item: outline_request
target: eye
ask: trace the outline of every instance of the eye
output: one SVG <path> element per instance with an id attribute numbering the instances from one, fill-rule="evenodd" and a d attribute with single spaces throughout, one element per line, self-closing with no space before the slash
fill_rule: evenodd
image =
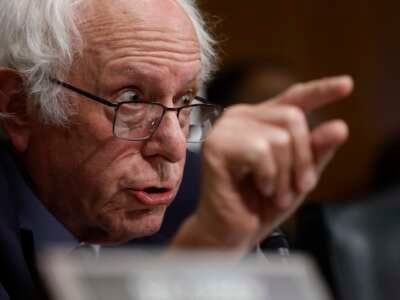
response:
<path id="1" fill-rule="evenodd" d="M 125 102 L 138 101 L 140 97 L 139 96 L 138 92 L 134 90 L 126 90 L 119 95 L 117 99 L 116 99 L 118 103 L 123 102 Z"/>
<path id="2" fill-rule="evenodd" d="M 192 104 L 193 101 L 195 96 L 194 96 L 192 92 L 189 92 L 184 95 L 178 98 L 176 102 L 176 105 L 179 106 L 184 106 Z"/>

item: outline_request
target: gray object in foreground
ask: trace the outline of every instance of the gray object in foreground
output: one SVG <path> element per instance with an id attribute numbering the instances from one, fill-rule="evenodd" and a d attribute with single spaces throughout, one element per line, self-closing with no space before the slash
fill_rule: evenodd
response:
<path id="1" fill-rule="evenodd" d="M 308 258 L 301 256 L 291 256 L 284 260 L 280 257 L 269 256 L 268 260 L 253 257 L 237 263 L 229 262 L 228 254 L 207 254 L 198 255 L 182 253 L 175 255 L 162 256 L 134 251 L 102 253 L 100 259 L 94 260 L 87 260 L 72 256 L 65 257 L 65 252 L 53 250 L 42 257 L 40 266 L 52 294 L 56 300 L 104 300 L 108 299 L 119 300 L 192 300 L 300 300 L 326 300 L 331 299 L 313 264 Z"/>

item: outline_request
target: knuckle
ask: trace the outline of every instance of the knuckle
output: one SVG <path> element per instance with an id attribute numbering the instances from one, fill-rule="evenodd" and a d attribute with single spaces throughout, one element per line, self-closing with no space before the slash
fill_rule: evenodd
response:
<path id="1" fill-rule="evenodd" d="M 272 179 L 276 178 L 278 174 L 278 170 L 276 166 L 274 165 L 270 165 L 270 167 L 269 165 L 267 169 L 266 167 L 267 178 Z"/>
<path id="2" fill-rule="evenodd" d="M 274 142 L 277 147 L 281 148 L 285 148 L 289 146 L 291 141 L 291 137 L 289 133 L 285 131 L 280 131 L 275 134 L 275 137 Z"/>
<path id="3" fill-rule="evenodd" d="M 234 117 L 239 115 L 243 115 L 243 114 L 248 112 L 250 108 L 250 106 L 246 104 L 238 104 L 230 106 L 226 110 L 225 108 L 224 115 L 225 115 L 229 117 Z"/>
<path id="4" fill-rule="evenodd" d="M 254 161 L 258 164 L 261 170 L 261 172 L 266 178 L 267 179 L 275 178 L 277 171 L 275 164 L 273 162 L 273 151 L 271 146 L 269 142 L 265 140 L 260 140 L 255 147 L 255 154 L 258 158 L 254 157 Z"/>
<path id="5" fill-rule="evenodd" d="M 265 142 L 263 148 L 263 155 L 268 156 L 270 156 L 271 157 L 273 153 L 272 152 L 272 148 L 269 142 Z"/>
<path id="6" fill-rule="evenodd" d="M 262 138 L 259 138 L 255 139 L 252 145 L 252 151 L 255 157 L 254 158 L 254 159 L 258 159 L 261 157 L 259 156 L 269 155 L 271 152 L 270 146 L 268 142 L 264 139 Z"/>
<path id="7" fill-rule="evenodd" d="M 295 93 L 303 89 L 305 84 L 303 83 L 297 83 L 293 85 L 288 88 L 287 93 Z"/>
<path id="8" fill-rule="evenodd" d="M 304 124 L 305 120 L 305 118 L 304 114 L 301 109 L 294 106 L 291 106 L 286 108 L 286 112 L 285 113 L 286 119 L 289 124 L 300 125 Z"/>
<path id="9" fill-rule="evenodd" d="M 258 158 L 255 160 L 258 166 L 259 166 L 260 172 L 265 180 L 270 179 L 272 179 L 276 177 L 278 173 L 277 166 L 275 165 L 275 161 L 272 146 L 267 142 L 265 142 L 262 146 L 260 145 L 258 152 Z"/>
<path id="10" fill-rule="evenodd" d="M 219 156 L 224 153 L 226 147 L 228 143 L 217 131 L 215 131 L 211 133 L 210 134 L 205 141 L 202 146 L 202 151 L 205 156 L 209 155 L 214 156 Z"/>

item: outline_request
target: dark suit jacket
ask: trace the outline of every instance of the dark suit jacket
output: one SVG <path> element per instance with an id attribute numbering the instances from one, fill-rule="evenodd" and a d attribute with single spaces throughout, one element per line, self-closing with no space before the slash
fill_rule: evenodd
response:
<path id="1" fill-rule="evenodd" d="M 1 283 L 0 284 L 0 299 L 7 299 L 8 297 L 8 296 Z"/>
<path id="2" fill-rule="evenodd" d="M 8 294 L 11 299 L 34 299 L 33 293 L 36 279 L 36 272 L 31 268 L 33 264 L 33 247 L 31 234 L 25 231 L 19 226 L 18 213 L 18 206 L 22 197 L 30 197 L 31 193 L 18 170 L 13 159 L 3 144 L 0 148 L 0 267 L 0 281 L 1 285 L 0 290 L 1 299 L 8 299 L 3 294 Z"/>
<path id="3" fill-rule="evenodd" d="M 19 204 L 24 199 L 29 199 L 34 196 L 20 172 L 8 146 L 6 143 L 0 143 L 0 300 L 11 298 L 12 299 L 41 299 L 45 298 L 41 283 L 35 265 L 34 243 L 32 232 L 21 228 L 19 221 Z M 197 155 L 188 152 L 188 162 L 185 168 L 184 180 L 180 191 L 168 210 L 161 230 L 155 235 L 134 241 L 130 245 L 144 245 L 159 246 L 166 245 L 171 239 L 182 222 L 195 208 L 198 190 L 199 161 Z"/>
<path id="4" fill-rule="evenodd" d="M 15 160 L 6 144 L 0 142 L 0 300 L 7 299 L 6 294 L 12 299 L 47 299 L 46 295 L 42 286 L 40 278 L 36 268 L 33 235 L 31 231 L 21 228 L 19 221 L 19 203 L 22 203 L 22 199 L 32 199 L 33 195 L 17 166 Z M 167 211 L 163 224 L 159 232 L 152 236 L 132 241 L 128 246 L 163 246 L 168 244 L 181 224 L 196 208 L 199 191 L 200 163 L 198 155 L 188 151 L 188 156 L 181 188 L 176 198 Z M 265 250 L 272 249 L 280 249 L 282 245 L 282 235 L 275 232 L 270 238 L 265 241 Z M 286 248 L 286 242 L 283 238 L 284 246 Z"/>
<path id="5" fill-rule="evenodd" d="M 400 186 L 398 184 L 376 192 L 345 201 L 305 207 L 299 213 L 297 221 L 297 240 L 294 247 L 311 254 L 315 257 L 334 293 L 335 299 L 348 300 L 367 300 L 398 299 L 400 292 L 400 257 L 399 253 L 400 237 Z"/>

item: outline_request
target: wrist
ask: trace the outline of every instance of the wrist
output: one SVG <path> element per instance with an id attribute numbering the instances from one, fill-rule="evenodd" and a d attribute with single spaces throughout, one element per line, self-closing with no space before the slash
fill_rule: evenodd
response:
<path id="1" fill-rule="evenodd" d="M 172 249 L 189 250 L 197 251 L 201 250 L 212 251 L 224 251 L 231 252 L 236 256 L 242 256 L 247 254 L 253 247 L 252 237 L 234 235 L 230 230 L 224 230 L 223 226 L 219 226 L 216 224 L 211 225 L 206 222 L 202 221 L 200 217 L 196 214 L 195 215 L 190 216 L 181 227 L 170 245 Z"/>

